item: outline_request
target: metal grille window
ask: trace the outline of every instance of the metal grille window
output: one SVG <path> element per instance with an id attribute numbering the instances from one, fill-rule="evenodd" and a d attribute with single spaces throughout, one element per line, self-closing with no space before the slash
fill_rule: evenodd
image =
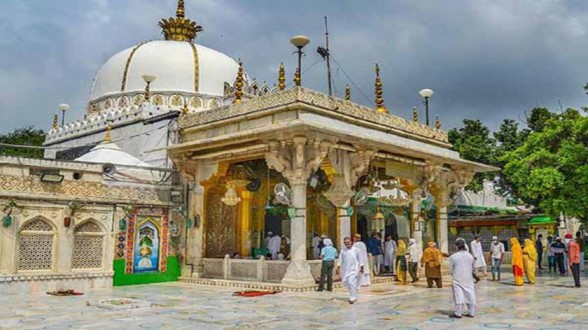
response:
<path id="1" fill-rule="evenodd" d="M 52 227 L 49 223 L 42 219 L 35 219 L 24 225 L 19 234 L 19 244 L 18 271 L 52 270 L 53 262 L 53 256 L 54 232 Z"/>
<path id="2" fill-rule="evenodd" d="M 99 225 L 92 221 L 88 221 L 76 227 L 74 234 L 74 240 L 72 258 L 72 269 L 96 269 L 104 267 L 103 266 L 104 234 Z"/>

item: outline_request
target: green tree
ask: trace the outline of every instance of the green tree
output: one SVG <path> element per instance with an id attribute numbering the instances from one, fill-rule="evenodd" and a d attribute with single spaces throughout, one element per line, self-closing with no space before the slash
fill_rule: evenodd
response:
<path id="1" fill-rule="evenodd" d="M 496 152 L 496 140 L 490 136 L 490 129 L 479 120 L 463 119 L 464 126 L 458 129 L 454 128 L 449 131 L 449 142 L 453 145 L 452 149 L 460 153 L 461 157 L 465 159 L 491 165 L 497 165 Z M 481 191 L 483 179 L 494 179 L 495 173 L 478 173 L 467 188 L 474 191 Z"/>
<path id="2" fill-rule="evenodd" d="M 518 148 L 523 145 L 530 131 L 527 129 L 519 130 L 519 123 L 511 119 L 504 119 L 500 126 L 499 130 L 493 133 L 493 135 L 497 142 L 496 152 L 497 166 L 501 168 L 505 167 L 505 163 L 503 156 L 507 153 L 517 149 Z M 510 195 L 511 197 L 516 199 L 518 196 L 518 190 L 516 185 L 502 172 L 495 174 L 500 178 L 497 181 L 497 189 L 504 195 Z"/>
<path id="3" fill-rule="evenodd" d="M 531 131 L 542 131 L 546 125 L 549 120 L 553 118 L 556 114 L 552 113 L 546 108 L 533 108 L 530 115 L 528 115 L 526 119 L 526 123 L 528 127 Z"/>
<path id="4" fill-rule="evenodd" d="M 41 146 L 45 140 L 45 134 L 43 130 L 37 129 L 31 126 L 28 127 L 20 128 L 10 133 L 2 135 L 0 133 L 0 155 L 35 158 L 43 158 L 44 153 L 43 149 L 37 148 L 15 147 L 5 146 L 1 144 L 32 146 Z"/>
<path id="5" fill-rule="evenodd" d="M 504 175 L 518 187 L 519 196 L 528 202 L 533 202 L 548 214 L 554 217 L 559 216 L 560 212 L 568 216 L 575 216 L 585 221 L 588 214 L 588 117 L 581 115 L 579 111 L 572 109 L 568 109 L 562 113 L 556 114 L 550 113 L 551 118 L 547 120 L 541 128 L 530 133 L 524 144 L 512 151 L 507 152 L 499 159 L 505 163 L 503 170 Z"/>

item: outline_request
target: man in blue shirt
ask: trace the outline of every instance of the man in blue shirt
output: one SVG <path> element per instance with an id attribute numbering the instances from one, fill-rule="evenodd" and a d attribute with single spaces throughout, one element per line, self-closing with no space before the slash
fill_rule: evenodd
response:
<path id="1" fill-rule="evenodd" d="M 332 278 L 334 267 L 334 263 L 337 256 L 337 250 L 333 246 L 331 239 L 327 238 L 323 238 L 323 242 L 325 246 L 321 250 L 320 255 L 320 259 L 322 259 L 321 275 L 319 283 L 319 287 L 316 291 L 323 291 L 324 288 L 325 276 L 327 280 L 327 291 L 332 291 L 333 278 Z"/>
<path id="2" fill-rule="evenodd" d="M 373 256 L 374 264 L 373 262 L 374 271 L 375 275 L 379 275 L 383 261 L 383 251 L 381 237 L 381 233 L 374 233 L 368 240 L 366 245 L 369 253 Z"/>

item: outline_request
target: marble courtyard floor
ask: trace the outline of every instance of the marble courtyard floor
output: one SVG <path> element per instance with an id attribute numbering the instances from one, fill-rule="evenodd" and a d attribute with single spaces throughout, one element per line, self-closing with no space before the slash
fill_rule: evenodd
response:
<path id="1" fill-rule="evenodd" d="M 92 290 L 81 296 L 57 297 L 44 294 L 0 295 L 0 329 L 231 329 L 446 329 L 588 329 L 588 293 L 585 288 L 572 288 L 573 281 L 571 277 L 559 277 L 544 273 L 538 277 L 538 284 L 519 287 L 512 286 L 512 276 L 506 275 L 501 283 L 484 280 L 477 285 L 478 302 L 476 318 L 455 320 L 448 317 L 452 310 L 450 283 L 446 276 L 443 289 L 427 289 L 423 279 L 415 285 L 381 284 L 362 290 L 357 304 L 349 305 L 346 300 L 346 291 L 337 288 L 333 293 L 323 292 L 307 292 L 303 293 L 285 292 L 253 298 L 236 297 L 231 294 L 240 289 L 177 283 L 167 283 Z M 134 299 L 139 309 L 106 309 L 94 305 L 107 299 Z M 583 273 L 582 279 L 588 287 L 588 277 Z"/>

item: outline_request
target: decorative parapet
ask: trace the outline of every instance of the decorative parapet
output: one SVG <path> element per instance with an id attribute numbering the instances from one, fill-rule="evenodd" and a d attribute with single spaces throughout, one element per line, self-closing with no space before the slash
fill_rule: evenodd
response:
<path id="1" fill-rule="evenodd" d="M 447 132 L 414 122 L 392 115 L 378 112 L 371 108 L 367 107 L 341 99 L 329 96 L 322 93 L 299 87 L 295 87 L 288 90 L 276 92 L 235 104 L 228 105 L 212 110 L 186 115 L 180 119 L 180 128 L 184 129 L 195 126 L 208 124 L 241 116 L 269 110 L 297 102 L 306 104 L 336 113 L 389 128 L 405 134 L 438 141 L 447 144 L 448 140 Z"/>
<path id="2" fill-rule="evenodd" d="M 128 203 L 158 205 L 168 205 L 170 200 L 169 191 L 158 190 L 151 187 L 141 186 L 119 186 L 109 185 L 102 183 L 65 180 L 60 183 L 41 182 L 38 176 L 24 176 L 0 175 L 0 191 L 4 196 L 8 196 L 22 194 L 32 194 L 38 197 L 44 195 L 54 198 L 83 199 L 96 199 L 107 202 L 116 203 Z"/>
<path id="3" fill-rule="evenodd" d="M 26 166 L 38 168 L 48 168 L 55 169 L 74 170 L 88 172 L 102 173 L 102 165 L 96 164 L 78 162 L 58 160 L 46 159 L 39 159 L 18 157 L 8 156 L 0 156 L 0 165 L 9 165 L 21 167 Z"/>

